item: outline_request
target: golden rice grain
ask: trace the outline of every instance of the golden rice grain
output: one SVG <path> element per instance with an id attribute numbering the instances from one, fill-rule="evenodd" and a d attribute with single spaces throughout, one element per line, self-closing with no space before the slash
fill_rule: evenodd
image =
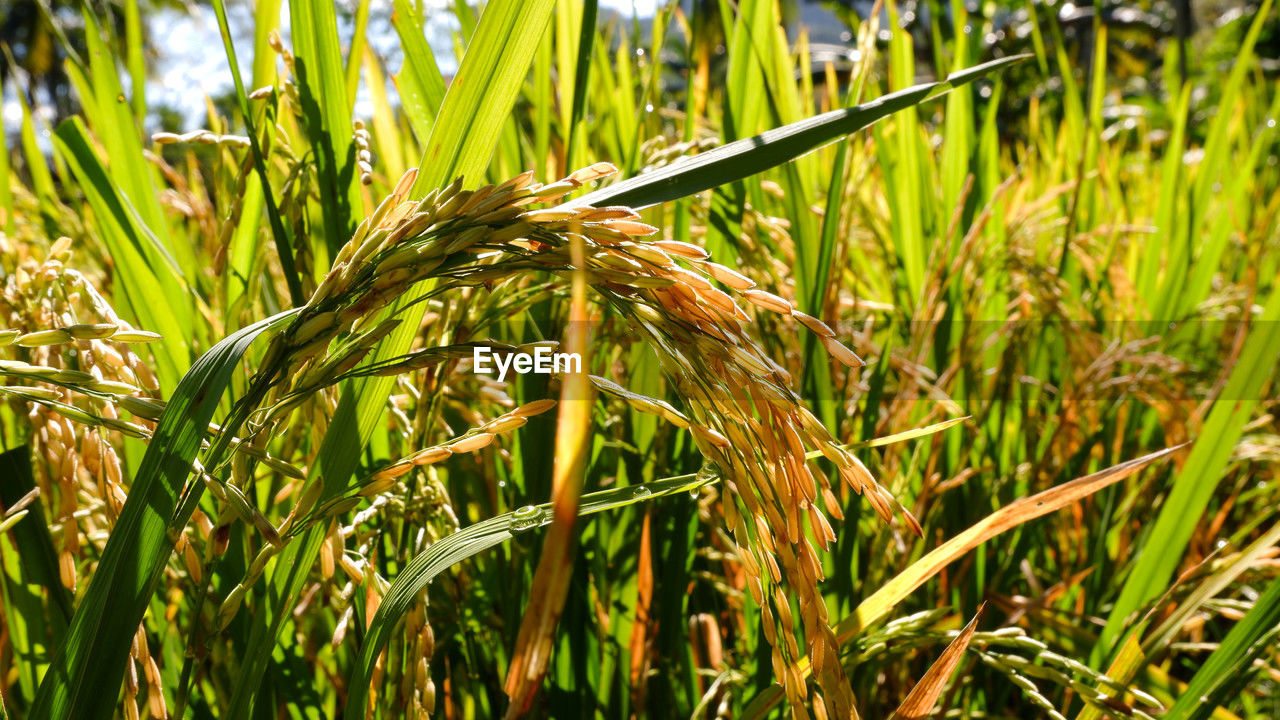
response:
<path id="1" fill-rule="evenodd" d="M 412 462 L 393 465 L 375 473 L 369 477 L 371 481 L 391 480 L 402 476 L 410 471 L 414 467 Z"/>
<path id="2" fill-rule="evenodd" d="M 599 222 L 609 220 L 624 219 L 637 220 L 641 217 L 636 211 L 628 207 L 622 206 L 606 206 L 587 209 L 580 213 L 581 220 L 589 222 Z"/>
<path id="3" fill-rule="evenodd" d="M 618 169 L 610 163 L 606 162 L 597 162 L 585 168 L 577 170 L 569 175 L 566 179 L 579 185 L 595 181 L 602 178 L 610 176 L 618 172 Z"/>
<path id="4" fill-rule="evenodd" d="M 450 451 L 456 454 L 471 452 L 484 448 L 491 444 L 495 437 L 494 433 L 486 432 L 481 432 L 463 438 L 452 443 L 446 446 Z"/>
<path id="5" fill-rule="evenodd" d="M 64 551 L 59 554 L 59 571 L 60 579 L 64 587 L 74 592 L 76 588 L 76 571 L 74 557 L 71 552 Z"/>
<path id="6" fill-rule="evenodd" d="M 524 417 L 532 417 L 543 413 L 551 409 L 556 406 L 557 401 L 553 399 L 538 399 L 520 406 L 513 410 L 508 414 Z"/>
<path id="7" fill-rule="evenodd" d="M 149 343 L 161 339 L 163 336 L 158 333 L 144 330 L 124 329 L 117 331 L 109 337 L 110 339 L 117 342 L 134 343 Z"/>
<path id="8" fill-rule="evenodd" d="M 696 436 L 716 447 L 724 448 L 731 447 L 729 440 L 715 430 L 707 427 L 696 425 L 692 425 L 690 428 Z"/>
<path id="9" fill-rule="evenodd" d="M 398 201 L 408 195 L 417 179 L 419 172 L 417 168 L 411 168 L 403 174 L 392 191 L 391 196 Z"/>
<path id="10" fill-rule="evenodd" d="M 792 316 L 801 322 L 807 328 L 812 332 L 822 338 L 830 338 L 835 336 L 835 332 L 828 326 L 820 320 L 804 313 L 797 311 L 793 311 Z"/>
<path id="11" fill-rule="evenodd" d="M 854 353 L 838 341 L 833 337 L 820 337 L 820 340 L 827 352 L 835 359 L 848 367 L 855 368 L 859 368 L 864 365 L 863 361 Z"/>
<path id="12" fill-rule="evenodd" d="M 91 323 L 89 324 L 76 324 L 67 326 L 63 329 L 76 339 L 100 339 L 109 337 L 116 333 L 119 329 L 117 325 L 110 323 Z"/>
<path id="13" fill-rule="evenodd" d="M 743 296 L 758 307 L 782 314 L 787 315 L 791 314 L 793 310 L 792 305 L 784 299 L 776 295 L 760 290 L 750 289 L 743 291 Z"/>
<path id="14" fill-rule="evenodd" d="M 529 211 L 520 216 L 522 221 L 533 224 L 543 224 L 552 223 L 575 219 L 578 214 L 578 210 L 571 208 L 549 208 L 544 209 Z"/>
<path id="15" fill-rule="evenodd" d="M 446 447 L 434 447 L 425 449 L 406 458 L 411 464 L 420 466 L 432 464 L 448 459 L 454 452 Z"/>
<path id="16" fill-rule="evenodd" d="M 756 283 L 749 278 L 734 270 L 723 265 L 713 262 L 705 262 L 700 266 L 719 282 L 735 290 L 742 291 L 754 288 Z"/>
<path id="17" fill-rule="evenodd" d="M 667 269 L 675 267 L 675 263 L 669 255 L 650 244 L 628 243 L 618 244 L 618 249 L 641 261 L 649 263 L 660 269 Z"/>
<path id="18" fill-rule="evenodd" d="M 707 259 L 710 255 L 704 248 L 687 242 L 676 241 L 660 240 L 652 243 L 652 245 L 668 254 L 699 261 Z"/>
<path id="19" fill-rule="evenodd" d="M 33 332 L 22 335 L 16 338 L 16 344 L 25 347 L 38 347 L 56 344 L 68 343 L 74 338 L 66 329 L 52 329 Z"/>
<path id="20" fill-rule="evenodd" d="M 603 222 L 604 227 L 617 231 L 632 237 L 644 237 L 652 235 L 658 232 L 658 228 L 638 221 L 626 219 L 617 219 Z M 653 244 L 659 247 L 662 247 L 662 241 Z"/>
<path id="21" fill-rule="evenodd" d="M 482 427 L 485 432 L 496 434 L 502 434 L 524 426 L 529 421 L 526 417 L 511 415 L 498 418 Z"/>

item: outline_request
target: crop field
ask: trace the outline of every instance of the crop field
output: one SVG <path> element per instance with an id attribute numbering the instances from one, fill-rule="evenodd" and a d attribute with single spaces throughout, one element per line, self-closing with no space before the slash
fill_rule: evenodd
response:
<path id="1" fill-rule="evenodd" d="M 624 12 L 593 0 L 489 0 L 480 5 L 392 0 L 201 0 L 179 8 L 153 0 L 8 0 L 0 15 L 0 719 L 637 718 L 1002 718 L 1224 720 L 1280 716 L 1280 10 L 1262 3 L 856 2 L 697 0 Z M 171 81 L 172 15 L 208 18 L 211 41 L 185 47 L 219 69 L 188 88 Z"/>

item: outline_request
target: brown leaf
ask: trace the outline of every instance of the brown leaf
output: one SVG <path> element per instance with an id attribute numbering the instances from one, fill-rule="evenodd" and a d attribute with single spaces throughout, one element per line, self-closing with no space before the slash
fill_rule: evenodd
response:
<path id="1" fill-rule="evenodd" d="M 985 610 L 986 604 L 982 604 L 975 615 L 959 634 L 947 647 L 915 686 L 898 708 L 893 716 L 894 720 L 913 720 L 928 716 L 931 712 L 952 673 L 962 657 Z"/>
<path id="2" fill-rule="evenodd" d="M 567 353 L 577 353 L 581 358 L 581 372 L 564 374 L 559 407 L 553 477 L 552 519 L 531 589 L 530 601 L 525 612 L 504 687 L 511 701 L 505 718 L 519 717 L 529 710 L 546 671 L 559 618 L 562 612 L 573 570 L 573 557 L 577 540 L 575 527 L 590 440 L 593 389 L 589 377 L 589 323 L 582 239 L 575 236 L 571 248 L 574 265 L 580 269 L 574 274 L 570 312 L 564 346 Z"/>

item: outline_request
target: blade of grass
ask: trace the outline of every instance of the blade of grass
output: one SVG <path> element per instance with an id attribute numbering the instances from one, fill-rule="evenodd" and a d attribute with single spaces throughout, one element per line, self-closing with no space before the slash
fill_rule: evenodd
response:
<path id="1" fill-rule="evenodd" d="M 446 87 L 433 52 L 425 39 L 424 21 L 418 8 L 409 0 L 395 0 L 392 23 L 401 42 L 404 55 L 404 59 L 400 72 L 395 75 L 395 82 L 405 115 L 419 141 L 425 145 L 431 135 L 434 119 L 442 104 L 446 93 Z"/>
<path id="2" fill-rule="evenodd" d="M 14 707 L 21 708 L 35 695 L 41 674 L 64 635 L 72 613 L 73 597 L 60 580 L 58 554 L 39 498 L 26 506 L 24 515 L 0 533 L 0 620 L 8 636 L 7 648 L 16 670 L 10 700 L 21 699 Z M 12 508 L 38 488 L 33 473 L 31 448 L 24 444 L 0 454 L 0 516 L 2 526 L 13 522 Z"/>
<path id="3" fill-rule="evenodd" d="M 1180 603 L 1175 611 L 1168 616 L 1139 643 L 1141 632 L 1147 623 L 1146 618 L 1139 626 L 1139 632 L 1131 633 L 1107 670 L 1106 675 L 1122 683 L 1130 682 L 1149 666 L 1143 661 L 1154 653 L 1167 647 L 1188 620 L 1208 601 L 1217 596 L 1261 558 L 1264 552 L 1280 542 L 1280 523 L 1272 528 L 1235 556 L 1228 564 L 1201 583 Z M 1104 712 L 1093 706 L 1086 706 L 1078 716 L 1078 720 L 1101 720 Z"/>
<path id="4" fill-rule="evenodd" d="M 105 166 L 116 187 L 116 191 L 130 206 L 182 274 L 191 274 L 195 268 L 194 253 L 189 243 L 179 242 L 171 235 L 168 223 L 159 201 L 154 169 L 146 160 L 139 134 L 140 122 L 127 102 L 117 72 L 116 57 L 103 40 L 100 27 L 93 13 L 86 7 L 83 12 L 89 63 L 87 81 L 95 100 L 92 110 L 87 109 L 84 115 L 103 145 L 108 161 Z M 188 299 L 180 295 L 170 295 L 169 301 L 175 305 L 190 304 Z M 189 333 L 194 328 L 188 323 L 183 330 Z M 78 75 L 78 68 L 71 66 L 72 75 Z"/>
<path id="5" fill-rule="evenodd" d="M 1243 550 L 1226 566 L 1206 580 L 1188 595 L 1173 613 L 1164 619 L 1143 643 L 1144 653 L 1149 655 L 1170 642 L 1185 622 L 1207 601 L 1217 596 L 1242 574 L 1253 566 L 1265 552 L 1280 542 L 1280 523 L 1278 523 Z"/>
<path id="6" fill-rule="evenodd" d="M 356 8 L 355 21 L 345 69 L 345 81 L 347 93 L 347 107 L 353 107 L 356 101 L 359 87 L 360 71 L 365 52 L 368 46 L 367 33 L 371 4 L 370 0 L 360 0 Z"/>
<path id="7" fill-rule="evenodd" d="M 283 0 L 258 0 L 254 5 L 254 34 L 251 81 L 254 89 L 275 83 L 277 76 L 276 66 L 280 56 L 269 45 L 270 33 L 279 27 L 280 11 Z M 233 62 L 232 67 L 233 78 L 239 78 L 237 64 Z M 228 57 L 232 58 L 233 54 L 228 51 Z M 219 23 L 221 28 L 223 23 L 220 18 Z M 224 33 L 224 44 L 227 37 Z"/>
<path id="8" fill-rule="evenodd" d="M 324 227 L 324 239 L 331 258 L 348 238 L 352 229 L 352 214 L 360 205 L 359 186 L 355 171 L 355 151 L 353 142 L 352 109 L 354 94 L 348 95 L 344 65 L 338 37 L 334 4 L 327 0 L 290 0 L 289 5 L 295 60 L 295 71 L 306 130 L 314 150 L 324 202 L 320 204 Z"/>
<path id="9" fill-rule="evenodd" d="M 72 615 L 73 597 L 59 579 L 57 552 L 40 503 L 33 503 L 21 523 L 9 530 L 16 547 L 21 549 L 22 571 L 48 593 L 53 618 L 57 621 L 52 628 L 59 636 Z M 0 474 L 4 479 L 0 481 L 0 508 L 9 508 L 36 488 L 30 457 L 30 447 L 23 445 L 0 454 Z"/>
<path id="10" fill-rule="evenodd" d="M 235 97 L 248 133 L 254 160 L 255 170 L 264 189 L 271 187 L 266 165 L 266 161 L 259 142 L 258 135 L 248 101 L 227 19 L 224 0 L 212 0 L 235 88 Z M 292 240 L 282 221 L 272 192 L 264 192 L 265 203 L 272 232 L 293 306 L 302 306 L 306 300 L 296 268 Z M 278 0 L 267 0 L 267 2 L 278 2 Z"/>
<path id="11" fill-rule="evenodd" d="M 142 25 L 139 14 L 138 0 L 127 0 L 124 6 L 126 38 L 125 44 L 127 51 L 126 61 L 130 79 L 130 98 L 133 115 L 138 118 L 145 118 L 147 114 L 145 87 L 147 77 L 144 56 L 144 45 L 142 37 Z"/>
<path id="12" fill-rule="evenodd" d="M 360 650 L 360 659 L 352 673 L 345 714 L 352 717 L 361 716 L 375 662 L 405 614 L 435 577 L 452 566 L 523 533 L 550 525 L 554 517 L 554 502 L 522 508 L 481 521 L 441 539 L 413 559 L 394 580 L 379 605 Z M 577 514 L 583 517 L 697 489 L 710 480 L 689 474 L 624 488 L 618 488 L 584 495 Z"/>
<path id="13" fill-rule="evenodd" d="M 1163 717 L 1167 720 L 1203 720 L 1211 716 L 1219 704 L 1232 700 L 1235 693 L 1248 679 L 1255 660 L 1273 650 L 1276 637 L 1280 630 L 1280 577 L 1273 580 L 1246 615 L 1232 626 L 1231 630 L 1196 673 L 1173 705 Z"/>
<path id="14" fill-rule="evenodd" d="M 858 448 L 869 448 L 878 447 L 928 436 L 942 431 L 971 419 L 971 416 L 963 416 L 936 423 L 927 426 L 864 441 L 855 442 L 845 446 L 847 449 Z"/>
<path id="15" fill-rule="evenodd" d="M 8 140 L 6 134 L 4 123 L 0 123 L 0 148 L 5 148 L 5 152 L 0 152 L 0 177 L 6 178 L 5 182 L 0 182 L 0 227 L 7 235 L 15 235 L 17 218 L 14 209 L 13 194 L 11 183 L 12 174 Z"/>
<path id="16" fill-rule="evenodd" d="M 907 108 L 977 79 L 990 72 L 1023 60 L 1028 56 L 1018 55 L 982 64 L 951 75 L 946 80 L 914 86 L 847 109 L 832 111 L 731 143 L 598 190 L 566 203 L 572 206 L 621 204 L 641 208 L 684 197 L 761 172 L 801 156 L 843 136 L 866 127 L 896 111 Z"/>
<path id="17" fill-rule="evenodd" d="M 584 116 L 594 42 L 598 33 L 597 22 L 598 0 L 583 0 L 581 19 L 579 23 L 579 34 L 576 51 L 576 66 L 574 74 L 572 102 L 569 125 L 566 129 L 568 144 L 566 155 L 572 168 L 578 167 L 577 153 L 582 152 L 582 145 L 585 139 L 585 125 L 581 122 Z"/>
<path id="18" fill-rule="evenodd" d="M 31 717 L 82 720 L 113 717 L 115 704 L 102 699 L 118 697 L 129 649 L 173 549 L 173 538 L 185 525 L 204 486 L 198 482 L 184 489 L 194 460 L 222 394 L 254 338 L 295 314 L 288 311 L 246 327 L 222 340 L 192 366 L 172 394 L 154 432 L 123 507 L 83 598 L 76 608 L 70 628 L 40 686 L 32 710 Z"/>
<path id="19" fill-rule="evenodd" d="M 539 36 L 550 16 L 553 0 L 534 0 L 530 2 L 494 2 L 487 5 L 457 73 L 451 83 L 420 163 L 420 172 L 414 187 L 415 195 L 445 184 L 460 175 L 477 184 L 489 160 L 527 72 L 536 46 L 529 38 Z"/>
<path id="20" fill-rule="evenodd" d="M 1128 619 L 1144 604 L 1157 597 L 1174 573 L 1193 534 L 1230 460 L 1232 452 L 1260 399 L 1263 384 L 1271 377 L 1280 356 L 1280 293 L 1280 289 L 1273 291 L 1261 315 L 1256 318 L 1220 398 L 1215 403 L 1198 435 L 1187 461 L 1175 477 L 1170 491 L 1146 541 L 1147 546 L 1161 548 L 1160 552 L 1149 552 L 1140 554 L 1112 610 L 1093 655 L 1094 664 L 1100 664 L 1126 632 Z"/>

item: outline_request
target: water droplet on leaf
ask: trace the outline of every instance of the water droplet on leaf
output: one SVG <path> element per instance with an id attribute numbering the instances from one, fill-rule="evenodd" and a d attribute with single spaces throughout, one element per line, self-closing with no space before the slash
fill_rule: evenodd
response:
<path id="1" fill-rule="evenodd" d="M 513 512 L 509 522 L 509 529 L 514 533 L 524 532 L 540 525 L 544 517 L 544 511 L 538 507 L 532 506 L 524 506 Z"/>

